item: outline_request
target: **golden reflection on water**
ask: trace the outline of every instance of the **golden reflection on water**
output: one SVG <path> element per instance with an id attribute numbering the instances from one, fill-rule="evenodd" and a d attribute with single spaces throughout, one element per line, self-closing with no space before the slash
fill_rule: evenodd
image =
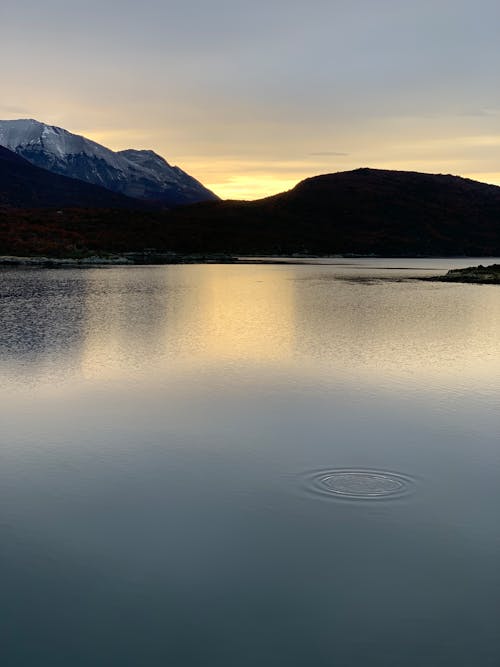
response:
<path id="1" fill-rule="evenodd" d="M 103 278 L 97 270 L 89 281 L 86 295 L 88 320 L 81 360 L 82 374 L 87 378 L 112 376 L 145 364 L 161 364 L 190 360 L 195 363 L 214 363 L 218 361 L 272 362 L 290 358 L 293 349 L 294 319 L 294 304 L 293 285 L 287 272 L 277 272 L 271 267 L 243 267 L 198 265 L 159 268 L 145 271 L 150 280 L 148 289 L 137 291 L 137 282 L 131 286 L 131 281 L 140 272 L 118 272 L 112 290 L 96 295 L 95 282 Z"/>
<path id="2" fill-rule="evenodd" d="M 276 271 L 268 267 L 207 267 L 198 267 L 189 273 L 196 276 L 196 288 L 182 305 L 182 312 L 175 324 L 174 338 L 181 342 L 180 351 L 182 355 L 200 357 L 208 361 L 227 360 L 258 361 L 275 361 L 288 359 L 292 354 L 295 313 L 293 286 L 288 272 Z M 167 328 L 166 337 L 167 346 L 173 332 Z"/>
<path id="3" fill-rule="evenodd" d="M 447 379 L 461 381 L 500 377 L 500 288 L 390 280 L 386 278 L 408 277 L 408 273 L 365 271 L 350 267 L 229 265 L 187 265 L 181 266 L 98 269 L 66 274 L 60 290 L 68 290 L 64 308 L 46 301 L 44 309 L 31 308 L 35 318 L 40 311 L 40 322 L 32 321 L 33 331 L 44 333 L 28 356 L 23 346 L 10 345 L 4 366 L 9 377 L 44 383 L 56 373 L 66 382 L 79 379 L 87 381 L 128 380 L 151 373 L 168 377 L 169 372 L 215 366 L 282 367 L 301 373 L 322 374 L 325 378 L 349 377 L 376 384 L 386 375 L 415 380 L 421 384 Z M 10 338 L 26 334 L 25 312 L 13 310 L 18 330 Z M 50 280 L 63 279 L 60 273 Z M 51 292 L 57 294 L 58 284 Z"/>

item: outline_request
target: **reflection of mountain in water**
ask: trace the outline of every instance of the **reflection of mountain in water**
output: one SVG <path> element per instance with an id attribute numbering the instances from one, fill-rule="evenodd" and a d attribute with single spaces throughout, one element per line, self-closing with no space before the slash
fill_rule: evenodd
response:
<path id="1" fill-rule="evenodd" d="M 1 286 L 1 368 L 8 376 L 49 381 L 55 378 L 112 380 L 156 373 L 167 379 L 171 371 L 190 365 L 200 369 L 204 366 L 237 367 L 245 365 L 311 368 L 327 377 L 367 375 L 376 382 L 385 372 L 406 379 L 412 376 L 427 379 L 448 374 L 466 376 L 468 368 L 488 373 L 500 357 L 500 344 L 495 334 L 500 328 L 500 308 L 494 289 L 411 282 L 377 281 L 375 270 L 373 282 L 356 282 L 355 277 L 370 274 L 355 267 L 293 266 L 199 266 L 142 267 L 77 270 L 3 270 Z"/>
<path id="2" fill-rule="evenodd" d="M 75 370 L 85 334 L 86 304 L 86 281 L 84 272 L 27 270 L 2 270 L 0 274 L 0 305 L 1 311 L 0 362 L 2 366 L 14 366 L 18 375 L 57 374 L 61 367 Z"/>
<path id="3" fill-rule="evenodd" d="M 200 266 L 114 268 L 104 269 L 36 271 L 4 271 L 3 293 L 5 326 L 3 340 L 4 359 L 19 372 L 23 368 L 32 375 L 54 374 L 106 379 L 142 372 L 168 371 L 176 363 L 258 362 L 285 361 L 292 354 L 294 331 L 293 294 L 289 271 L 274 267 Z"/>
<path id="4" fill-rule="evenodd" d="M 7 270 L 2 272 L 2 326 L 1 347 L 2 363 L 17 375 L 37 376 L 46 378 L 87 377 L 111 377 L 117 368 L 130 369 L 146 359 L 153 360 L 159 354 L 165 322 L 169 292 L 167 283 L 168 273 L 164 270 L 125 270 L 117 268 L 106 270 Z"/>
<path id="5" fill-rule="evenodd" d="M 272 268 L 218 266 L 200 265 L 107 271 L 104 282 L 102 272 L 92 272 L 88 287 L 86 337 L 82 368 L 86 376 L 129 372 L 131 367 L 149 369 L 153 372 L 187 361 L 199 364 L 226 361 L 266 361 L 289 358 L 293 317 L 291 283 L 282 275 L 276 275 Z"/>
<path id="6" fill-rule="evenodd" d="M 172 267 L 150 268 L 115 268 L 103 271 L 99 269 L 88 271 L 87 285 L 85 336 L 81 362 L 82 373 L 86 378 L 95 377 L 107 378 L 156 365 L 164 353 L 165 339 L 164 333 L 176 303 L 181 297 L 182 291 L 171 278 Z"/>

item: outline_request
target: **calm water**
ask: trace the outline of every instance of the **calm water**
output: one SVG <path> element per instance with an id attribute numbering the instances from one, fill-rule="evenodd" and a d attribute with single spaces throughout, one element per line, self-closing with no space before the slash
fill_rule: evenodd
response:
<path id="1" fill-rule="evenodd" d="M 1 634 L 1 667 L 168 667 L 362 667 L 497 667 L 500 663 L 500 443 L 500 287 L 423 283 L 412 278 L 474 261 L 424 260 L 330 260 L 319 265 L 134 267 L 79 270 L 0 270 L 0 382 L 2 421 L 0 434 Z"/>

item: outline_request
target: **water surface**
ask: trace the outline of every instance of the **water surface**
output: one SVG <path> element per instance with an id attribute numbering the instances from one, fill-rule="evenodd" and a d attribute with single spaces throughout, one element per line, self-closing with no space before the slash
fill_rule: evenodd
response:
<path id="1" fill-rule="evenodd" d="M 0 271 L 0 388 L 2 412 L 0 486 L 2 665 L 195 667 L 372 666 L 497 667 L 500 662 L 498 624 L 500 601 L 500 446 L 500 287 L 419 282 L 417 277 L 490 260 L 351 260 L 295 265 L 124 267 L 79 270 L 7 269 Z"/>

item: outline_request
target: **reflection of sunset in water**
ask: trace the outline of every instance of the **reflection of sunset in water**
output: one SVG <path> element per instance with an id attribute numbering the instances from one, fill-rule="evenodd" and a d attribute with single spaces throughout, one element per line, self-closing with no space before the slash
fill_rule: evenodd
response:
<path id="1" fill-rule="evenodd" d="M 294 314 L 292 284 L 287 271 L 277 271 L 272 267 L 241 267 L 200 265 L 113 272 L 104 291 L 94 280 L 100 273 L 94 271 L 89 281 L 87 293 L 87 324 L 81 362 L 82 373 L 86 378 L 111 377 L 149 366 L 156 370 L 180 362 L 211 363 L 219 361 L 251 361 L 258 362 L 284 360 L 291 355 Z M 142 282 L 146 275 L 149 280 L 147 285 Z"/>
<path id="2" fill-rule="evenodd" d="M 331 653 L 332 628 L 351 611 L 339 638 L 353 628 L 342 665 L 365 665 L 376 652 L 383 667 L 394 646 L 394 627 L 418 627 L 427 618 L 426 637 L 450 617 L 449 646 L 456 644 L 456 608 L 465 599 L 460 627 L 475 625 L 477 641 L 465 662 L 450 658 L 448 665 L 492 665 L 491 652 L 478 653 L 484 627 L 491 627 L 490 646 L 497 648 L 496 601 L 490 591 L 500 584 L 497 506 L 500 501 L 498 440 L 500 380 L 500 301 L 498 288 L 398 281 L 407 271 L 392 272 L 366 260 L 369 270 L 348 266 L 247 265 L 142 267 L 2 273 L 0 359 L 2 420 L 0 482 L 0 523 L 5 529 L 5 585 L 10 609 L 19 611 L 19 644 L 26 640 L 25 610 L 32 611 L 33 631 L 48 632 L 40 622 L 40 601 L 49 600 L 56 647 L 69 614 L 68 637 L 77 625 L 95 630 L 88 646 L 101 648 L 111 620 L 116 622 L 115 646 L 124 645 L 123 618 L 131 620 L 126 633 L 135 639 L 138 618 L 149 643 L 153 617 L 159 652 L 145 656 L 142 639 L 133 664 L 125 653 L 115 664 L 240 667 L 231 646 L 224 666 L 216 655 L 183 663 L 183 650 L 204 609 L 202 646 L 226 645 L 229 617 L 240 634 L 245 659 L 249 629 L 259 618 L 288 645 L 296 628 L 323 627 L 325 666 Z M 360 633 L 359 599 L 365 608 L 363 638 L 373 631 L 368 654 L 350 661 Z M 165 628 L 181 641 L 180 661 L 164 653 Z M 268 644 L 244 666 L 269 664 Z M 413 643 L 391 664 L 405 665 Z M 375 617 L 388 629 L 377 647 L 381 625 L 372 628 Z M 72 653 L 63 665 L 78 665 L 80 654 Z M 294 652 L 284 664 L 298 664 Z M 473 595 L 464 599 L 465 581 Z M 311 663 L 309 650 L 300 662 Z"/>
<path id="3" fill-rule="evenodd" d="M 342 266 L 186 265 L 182 266 L 122 268 L 29 273 L 11 272 L 13 303 L 5 300 L 2 365 L 8 377 L 46 384 L 55 381 L 107 381 L 158 376 L 167 381 L 170 374 L 212 367 L 276 368 L 327 380 L 383 384 L 385 376 L 426 386 L 446 382 L 467 383 L 500 377 L 500 306 L 496 286 L 451 285 L 389 280 L 409 276 L 410 272 Z"/>
<path id="4" fill-rule="evenodd" d="M 250 361 L 273 361 L 289 359 L 293 343 L 294 303 L 293 284 L 290 280 L 290 272 L 267 267 L 236 267 L 204 266 L 191 269 L 188 276 L 196 278 L 196 287 L 186 301 L 182 314 L 175 324 L 176 332 L 175 338 L 180 342 L 181 353 L 212 361 L 220 359 Z M 167 336 L 171 335 L 171 330 L 167 328 Z"/>

